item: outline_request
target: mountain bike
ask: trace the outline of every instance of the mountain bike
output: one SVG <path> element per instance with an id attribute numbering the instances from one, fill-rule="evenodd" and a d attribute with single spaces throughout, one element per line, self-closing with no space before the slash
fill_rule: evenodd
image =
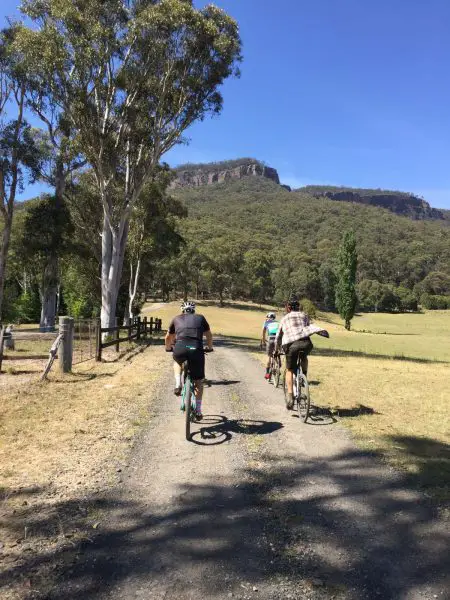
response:
<path id="1" fill-rule="evenodd" d="M 301 351 L 298 356 L 296 368 L 293 374 L 293 390 L 294 408 L 299 412 L 299 417 L 305 422 L 307 421 L 310 411 L 310 397 L 308 380 L 305 374 L 303 373 L 301 365 Z M 287 401 L 286 369 L 284 372 L 284 389 L 285 401 Z"/>
<path id="2" fill-rule="evenodd" d="M 196 402 L 194 386 L 194 382 L 190 373 L 188 362 L 186 361 L 183 366 L 182 375 L 182 390 L 181 395 L 180 410 L 185 412 L 185 436 L 187 441 L 190 441 L 191 431 L 191 423 L 197 422 L 196 409 Z M 213 351 L 213 349 L 204 349 L 203 351 L 205 354 Z"/>

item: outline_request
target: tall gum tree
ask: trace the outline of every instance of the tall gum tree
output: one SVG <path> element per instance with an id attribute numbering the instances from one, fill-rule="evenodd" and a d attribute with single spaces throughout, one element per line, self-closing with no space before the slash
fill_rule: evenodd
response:
<path id="1" fill-rule="evenodd" d="M 0 323 L 2 316 L 2 310 L 8 253 L 10 242 L 16 196 L 28 175 L 32 180 L 36 178 L 40 167 L 40 154 L 39 149 L 35 142 L 35 132 L 25 120 L 25 106 L 26 84 L 15 69 L 15 62 L 13 44 L 15 27 L 10 27 L 0 32 L 0 197 L 0 215 L 2 221 L 0 247 Z"/>
<path id="2" fill-rule="evenodd" d="M 222 97 L 218 88 L 227 77 L 238 74 L 241 45 L 237 23 L 222 10 L 210 4 L 198 11 L 190 0 L 23 0 L 22 10 L 33 22 L 33 27 L 22 27 L 16 43 L 27 58 L 27 62 L 51 93 L 51 104 L 63 113 L 77 134 L 84 155 L 94 171 L 103 209 L 101 285 L 102 304 L 101 313 L 102 327 L 113 326 L 132 209 L 157 166 L 163 154 L 182 141 L 183 132 L 196 121 L 201 120 L 209 113 L 218 114 L 222 106 Z"/>

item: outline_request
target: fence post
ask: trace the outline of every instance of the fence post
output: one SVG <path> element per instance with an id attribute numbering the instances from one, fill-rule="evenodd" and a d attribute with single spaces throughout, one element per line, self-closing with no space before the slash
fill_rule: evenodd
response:
<path id="1" fill-rule="evenodd" d="M 116 342 L 115 346 L 115 350 L 118 354 L 119 350 L 120 343 L 119 340 L 120 335 L 119 322 L 119 318 L 117 317 L 115 317 L 115 327 L 117 328 L 115 332 L 115 338 Z"/>
<path id="2" fill-rule="evenodd" d="M 151 336 L 153 332 L 153 328 L 154 320 L 152 316 L 150 319 L 150 334 Z"/>
<path id="3" fill-rule="evenodd" d="M 72 370 L 73 348 L 74 318 L 63 316 L 65 317 L 59 317 L 59 333 L 63 335 L 58 354 L 59 360 L 59 368 L 64 373 L 70 372 Z"/>
<path id="4" fill-rule="evenodd" d="M 129 319 L 128 324 L 128 338 L 131 338 L 132 334 L 133 324 L 133 320 L 131 319 Z M 131 340 L 129 339 L 128 341 L 130 342 Z"/>
<path id="5" fill-rule="evenodd" d="M 139 315 L 137 318 L 137 333 L 136 340 L 140 340 L 141 338 L 141 318 Z"/>
<path id="6" fill-rule="evenodd" d="M 102 359 L 102 341 L 101 326 L 101 322 L 100 318 L 98 318 L 96 324 L 96 361 L 100 362 Z"/>
<path id="7" fill-rule="evenodd" d="M 5 328 L 0 325 L 0 372 L 1 374 L 1 370 L 3 357 L 4 335 Z"/>
<path id="8" fill-rule="evenodd" d="M 145 316 L 143 320 L 143 325 L 144 337 L 147 338 L 147 316 Z"/>

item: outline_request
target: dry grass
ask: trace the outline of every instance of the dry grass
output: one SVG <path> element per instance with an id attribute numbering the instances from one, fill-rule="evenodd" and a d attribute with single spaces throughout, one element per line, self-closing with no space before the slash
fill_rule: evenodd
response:
<path id="1" fill-rule="evenodd" d="M 336 315 L 321 314 L 318 321 L 329 330 L 331 338 L 327 340 L 314 335 L 313 341 L 316 349 L 310 359 L 310 377 L 314 383 L 311 387 L 313 405 L 331 409 L 352 432 L 360 445 L 381 455 L 388 463 L 409 473 L 413 482 L 437 499 L 444 501 L 450 499 L 450 461 L 448 401 L 450 397 L 450 345 L 447 340 L 450 327 L 450 311 L 430 311 L 423 314 L 394 315 L 390 314 L 369 314 L 356 317 L 353 322 L 354 328 L 374 332 L 345 331 Z M 199 310 L 208 318 L 213 332 L 233 336 L 238 344 L 247 340 L 253 345 L 259 336 L 266 309 L 248 306 L 243 309 L 200 306 Z M 173 303 L 157 311 L 165 326 L 178 311 L 179 304 Z M 263 362 L 265 358 L 260 352 L 257 357 Z"/>
<path id="2" fill-rule="evenodd" d="M 4 567 L 21 564 L 24 545 L 37 544 L 41 552 L 51 552 L 57 546 L 87 533 L 77 529 L 73 514 L 64 514 L 56 507 L 94 495 L 118 480 L 117 465 L 126 458 L 135 435 L 149 419 L 148 405 L 157 381 L 164 370 L 167 359 L 158 346 L 153 346 L 127 360 L 98 364 L 91 362 L 75 367 L 74 372 L 64 376 L 52 371 L 47 382 L 41 383 L 35 379 L 25 387 L 14 379 L 8 389 L 3 388 L 0 412 L 0 539 L 4 545 L 3 554 Z M 2 598 L 20 597 L 20 584 L 17 580 Z M 93 526 L 97 515 L 92 507 L 86 506 L 87 527 Z M 45 522 L 46 527 L 36 525 Z"/>

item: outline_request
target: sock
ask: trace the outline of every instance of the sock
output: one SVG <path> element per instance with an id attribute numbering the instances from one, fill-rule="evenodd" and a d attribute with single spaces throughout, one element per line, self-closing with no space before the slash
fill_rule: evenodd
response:
<path id="1" fill-rule="evenodd" d="M 199 400 L 197 397 L 196 399 L 196 411 L 197 413 L 201 413 L 202 411 L 202 400 Z"/>
<path id="2" fill-rule="evenodd" d="M 175 387 L 181 387 L 181 376 L 182 375 L 179 374 L 175 375 Z"/>

